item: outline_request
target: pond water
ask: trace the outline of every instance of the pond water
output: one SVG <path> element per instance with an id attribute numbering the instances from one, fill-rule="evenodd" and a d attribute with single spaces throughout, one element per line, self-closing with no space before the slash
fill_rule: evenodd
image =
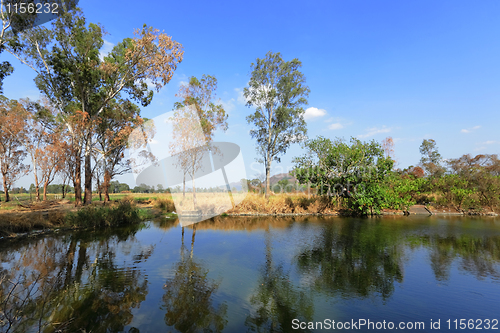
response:
<path id="1" fill-rule="evenodd" d="M 239 218 L 219 217 L 183 228 L 173 220 L 152 221 L 140 226 L 93 232 L 85 231 L 51 235 L 33 240 L 0 242 L 1 309 L 2 331 L 20 332 L 38 331 L 51 332 L 58 328 L 68 332 L 196 332 L 248 332 L 332 331 L 328 327 L 353 331 L 387 331 L 390 327 L 423 332 L 500 328 L 500 218 L 424 218 L 408 217 L 363 219 L 347 218 Z"/>

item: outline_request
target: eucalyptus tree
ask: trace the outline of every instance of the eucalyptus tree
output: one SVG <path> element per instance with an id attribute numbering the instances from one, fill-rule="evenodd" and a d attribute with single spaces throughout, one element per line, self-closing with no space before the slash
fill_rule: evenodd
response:
<path id="1" fill-rule="evenodd" d="M 126 38 L 115 46 L 108 56 L 101 57 L 100 50 L 103 45 L 103 28 L 93 23 L 88 24 L 79 8 L 72 12 L 64 13 L 53 22 L 52 29 L 44 27 L 35 27 L 20 34 L 21 48 L 8 50 L 37 73 L 35 83 L 40 90 L 58 108 L 60 118 L 69 131 L 75 156 L 75 187 L 76 205 L 81 203 L 81 161 L 83 153 L 85 164 L 85 203 L 91 203 L 92 187 L 92 178 L 91 155 L 94 144 L 96 127 L 105 110 L 114 99 L 128 99 L 120 95 L 125 93 L 128 98 L 145 106 L 152 102 L 153 90 L 149 89 L 148 84 L 153 85 L 157 91 L 169 82 L 178 64 L 182 61 L 183 53 L 182 46 L 166 34 L 145 25 L 140 29 L 135 30 L 135 38 Z M 78 125 L 81 131 L 76 131 L 74 123 L 67 120 L 71 117 L 75 116 L 79 111 L 81 115 Z"/>
<path id="2" fill-rule="evenodd" d="M 250 131 L 251 137 L 257 140 L 257 153 L 262 157 L 257 160 L 264 164 L 266 172 L 266 199 L 270 195 L 270 173 L 272 160 L 280 162 L 280 157 L 284 154 L 291 144 L 303 141 L 307 133 L 306 124 L 303 116 L 305 112 L 303 106 L 307 104 L 307 97 L 310 91 L 305 82 L 305 75 L 298 70 L 303 64 L 296 58 L 290 61 L 284 61 L 279 53 L 268 52 L 264 59 L 257 58 L 256 63 L 251 64 L 252 72 L 248 87 L 244 88 L 244 97 L 246 98 L 248 107 L 255 107 L 255 112 L 246 118 L 248 123 L 253 124 L 254 128 Z"/>
<path id="3" fill-rule="evenodd" d="M 182 101 L 174 103 L 175 112 L 172 118 L 173 128 L 173 141 L 169 148 L 172 155 L 177 155 L 177 164 L 182 170 L 184 174 L 183 185 L 183 196 L 185 196 L 185 175 L 189 174 L 192 180 L 194 209 L 196 209 L 196 202 L 195 175 L 203 166 L 203 159 L 207 152 L 219 153 L 211 144 L 216 130 L 220 129 L 226 131 L 228 126 L 227 121 L 228 115 L 220 101 L 216 100 L 217 80 L 214 76 L 204 75 L 199 79 L 192 76 L 187 84 L 182 84 L 176 96 Z"/>

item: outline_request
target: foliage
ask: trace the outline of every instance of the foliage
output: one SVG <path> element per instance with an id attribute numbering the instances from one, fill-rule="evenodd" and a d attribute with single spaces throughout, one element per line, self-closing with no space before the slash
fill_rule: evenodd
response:
<path id="1" fill-rule="evenodd" d="M 442 158 L 438 151 L 435 140 L 431 139 L 424 139 L 419 149 L 422 155 L 420 163 L 428 175 L 434 177 L 438 177 L 444 173 L 445 169 L 441 165 Z"/>
<path id="2" fill-rule="evenodd" d="M 116 207 L 105 207 L 87 206 L 80 209 L 74 213 L 69 213 L 66 219 L 68 224 L 74 226 L 97 228 L 122 226 L 130 224 L 139 223 L 141 220 L 140 211 L 128 201 L 121 201 Z"/>
<path id="3" fill-rule="evenodd" d="M 203 161 L 209 151 L 215 154 L 219 152 L 211 146 L 214 134 L 217 129 L 226 130 L 228 116 L 221 103 L 217 104 L 215 100 L 217 85 L 217 79 L 213 76 L 207 75 L 203 75 L 200 80 L 193 76 L 189 80 L 189 84 L 182 84 L 177 95 L 182 100 L 174 104 L 175 110 L 174 116 L 171 119 L 173 126 L 173 139 L 169 148 L 172 155 L 177 157 L 176 165 L 182 170 L 184 175 L 183 188 L 183 192 L 185 195 L 185 175 L 190 174 L 193 187 L 193 202 L 195 207 L 197 206 L 196 199 L 195 175 L 203 166 Z"/>
<path id="4" fill-rule="evenodd" d="M 295 167 L 294 174 L 300 184 L 308 184 L 318 189 L 319 194 L 344 199 L 345 206 L 351 213 L 364 215 L 370 213 L 378 213 L 386 206 L 385 197 L 386 190 L 384 181 L 384 177 L 392 168 L 394 161 L 389 157 L 385 157 L 381 145 L 374 141 L 366 143 L 354 138 L 348 143 L 341 139 L 332 140 L 320 136 L 305 143 L 309 154 L 295 159 Z"/>
<path id="5" fill-rule="evenodd" d="M 75 181 L 75 194 L 76 202 L 80 202 L 80 163 L 83 153 L 85 170 L 85 203 L 90 203 L 92 194 L 92 163 L 91 156 L 96 144 L 97 127 L 103 118 L 115 118 L 115 113 L 106 112 L 113 108 L 113 104 L 132 103 L 121 94 L 146 107 L 153 99 L 153 90 L 149 89 L 148 83 L 153 85 L 157 91 L 169 82 L 178 64 L 183 58 L 182 46 L 167 35 L 145 25 L 142 29 L 135 30 L 135 38 L 127 38 L 116 45 L 107 57 L 100 59 L 100 50 L 103 45 L 103 28 L 95 24 L 87 23 L 82 13 L 78 8 L 70 13 L 63 13 L 53 24 L 51 29 L 39 26 L 22 33 L 20 48 L 8 50 L 16 57 L 35 71 L 37 75 L 35 82 L 40 91 L 49 98 L 51 104 L 57 106 L 59 119 L 67 127 L 71 137 L 71 151 L 74 155 Z M 77 124 L 69 120 L 79 112 L 82 120 Z M 117 130 L 118 137 L 123 133 Z M 79 131 L 75 131 L 75 126 L 79 127 Z M 119 151 L 115 156 L 122 156 Z"/>
<path id="6" fill-rule="evenodd" d="M 255 112 L 247 117 L 247 121 L 255 127 L 250 131 L 251 137 L 257 140 L 257 152 L 261 157 L 260 162 L 264 163 L 266 171 L 266 197 L 268 197 L 270 189 L 270 172 L 272 160 L 279 162 L 281 155 L 285 154 L 291 144 L 303 141 L 307 132 L 303 106 L 307 104 L 307 97 L 310 91 L 305 84 L 305 75 L 298 70 L 302 65 L 298 59 L 287 61 L 283 60 L 280 53 L 267 52 L 265 59 L 257 59 L 255 63 L 251 64 L 252 72 L 248 87 L 244 88 L 244 96 L 247 100 L 247 107 L 255 107 Z"/>
<path id="7" fill-rule="evenodd" d="M 24 125 L 23 110 L 23 106 L 15 100 L 1 99 L 0 102 L 0 172 L 3 182 L 3 188 L 6 202 L 10 201 L 9 194 L 9 190 L 13 185 L 15 181 L 29 172 L 29 166 L 22 163 L 27 154 L 20 138 L 24 135 L 26 129 Z"/>

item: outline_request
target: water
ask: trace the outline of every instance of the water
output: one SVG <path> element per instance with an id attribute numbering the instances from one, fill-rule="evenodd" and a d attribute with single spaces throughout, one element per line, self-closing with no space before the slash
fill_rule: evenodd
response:
<path id="1" fill-rule="evenodd" d="M 56 328 L 69 332 L 194 332 L 205 330 L 209 332 L 277 332 L 328 331 L 329 325 L 358 332 L 380 330 L 403 324 L 423 332 L 468 331 L 478 328 L 499 328 L 500 311 L 500 218 L 389 218 L 369 219 L 308 217 L 299 219 L 285 218 L 218 218 L 183 229 L 176 222 L 167 219 L 149 222 L 142 226 L 102 231 L 65 233 L 32 240 L 0 243 L 1 300 L 0 317 L 5 322 L 0 331 L 7 331 L 9 320 L 13 325 L 10 331 L 17 332 L 43 331 L 54 332 Z"/>

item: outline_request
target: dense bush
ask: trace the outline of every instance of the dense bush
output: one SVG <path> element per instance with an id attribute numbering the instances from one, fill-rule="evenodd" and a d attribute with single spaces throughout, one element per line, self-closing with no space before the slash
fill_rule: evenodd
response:
<path id="1" fill-rule="evenodd" d="M 137 223 L 141 221 L 141 215 L 139 209 L 133 205 L 128 201 L 121 201 L 117 206 L 109 207 L 86 206 L 77 211 L 78 212 L 68 214 L 66 218 L 66 223 L 73 226 L 92 227 L 111 227 L 127 225 Z"/>

